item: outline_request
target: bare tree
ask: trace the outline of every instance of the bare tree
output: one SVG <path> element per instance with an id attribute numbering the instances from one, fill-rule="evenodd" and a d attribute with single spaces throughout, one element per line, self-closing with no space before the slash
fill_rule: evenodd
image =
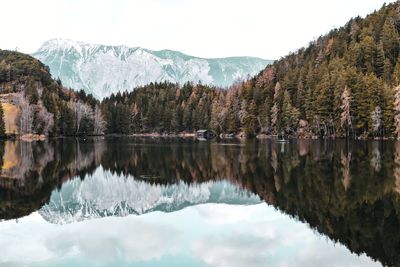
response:
<path id="1" fill-rule="evenodd" d="M 15 94 L 14 99 L 13 97 L 14 102 L 20 109 L 20 113 L 18 117 L 17 123 L 19 130 L 19 134 L 25 134 L 30 133 L 32 132 L 33 118 L 33 108 L 29 103 L 25 97 L 24 98 L 23 94 L 19 93 L 20 94 Z"/>
<path id="2" fill-rule="evenodd" d="M 84 103 L 80 101 L 75 101 L 71 100 L 68 104 L 69 108 L 74 112 L 75 116 L 76 127 L 75 132 L 77 134 L 80 132 L 81 122 L 83 118 L 87 118 L 93 121 L 94 121 L 94 112 L 92 108 L 87 104 Z"/>
<path id="3" fill-rule="evenodd" d="M 104 119 L 103 115 L 99 106 L 97 106 L 95 107 L 94 116 L 94 134 L 99 135 L 105 134 L 104 133 L 106 129 L 106 122 Z"/>
<path id="4" fill-rule="evenodd" d="M 380 134 L 381 129 L 382 125 L 382 111 L 380 107 L 381 106 L 376 106 L 374 110 L 371 113 L 372 130 L 374 134 Z"/>
<path id="5" fill-rule="evenodd" d="M 54 114 L 48 112 L 46 108 L 40 103 L 39 105 L 36 105 L 32 108 L 34 108 L 34 114 L 35 122 L 33 126 L 34 129 L 36 133 L 48 135 L 52 130 L 54 126 Z"/>
<path id="6" fill-rule="evenodd" d="M 346 132 L 346 136 L 347 138 L 349 134 L 349 130 L 352 129 L 351 107 L 351 99 L 350 92 L 347 86 L 346 86 L 342 94 L 341 99 L 341 109 L 340 120 L 342 128 L 344 128 Z"/>

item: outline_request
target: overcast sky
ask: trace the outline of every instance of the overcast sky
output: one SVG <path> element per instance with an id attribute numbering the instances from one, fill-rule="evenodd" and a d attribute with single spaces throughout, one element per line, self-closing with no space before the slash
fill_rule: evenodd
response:
<path id="1" fill-rule="evenodd" d="M 350 18 L 358 15 L 363 16 L 379 8 L 384 4 L 395 1 L 367 0 L 257 0 L 34 0 L 6 0 L 1 2 L 0 24 L 1 28 L 0 49 L 16 49 L 28 53 L 36 51 L 44 41 L 54 38 L 65 38 L 93 43 L 117 45 L 138 46 L 155 50 L 166 49 L 177 50 L 191 55 L 203 57 L 247 56 L 255 56 L 267 59 L 276 59 L 307 44 L 316 37 L 327 32 L 333 27 L 344 25 Z"/>

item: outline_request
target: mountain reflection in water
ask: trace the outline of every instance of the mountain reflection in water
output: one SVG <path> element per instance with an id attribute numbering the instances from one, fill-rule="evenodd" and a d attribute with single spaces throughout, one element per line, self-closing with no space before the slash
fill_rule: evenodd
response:
<path id="1" fill-rule="evenodd" d="M 400 142 L 299 141 L 286 144 L 279 144 L 268 141 L 246 141 L 239 146 L 179 139 L 103 138 L 84 139 L 60 139 L 36 143 L 29 143 L 8 141 L 1 143 L 0 151 L 3 155 L 0 183 L 0 218 L 5 220 L 22 217 L 36 211 L 46 220 L 53 223 L 69 223 L 96 217 L 132 215 L 157 211 L 170 212 L 202 203 L 217 203 L 253 205 L 263 201 L 295 219 L 306 223 L 313 229 L 335 241 L 345 245 L 349 250 L 358 254 L 364 253 L 386 266 L 400 266 L 400 215 Z"/>

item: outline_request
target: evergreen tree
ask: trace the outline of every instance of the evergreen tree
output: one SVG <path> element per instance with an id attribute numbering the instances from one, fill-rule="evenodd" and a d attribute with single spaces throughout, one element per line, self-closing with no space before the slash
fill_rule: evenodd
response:
<path id="1" fill-rule="evenodd" d="M 387 135 L 392 136 L 394 132 L 395 129 L 394 124 L 394 115 L 395 117 L 394 103 L 393 98 L 394 100 L 394 90 L 390 87 L 385 85 L 385 86 L 380 87 L 384 89 L 382 89 L 382 106 L 381 106 L 383 117 L 383 135 Z"/>
<path id="2" fill-rule="evenodd" d="M 297 126 L 300 114 L 300 113 L 297 108 L 296 108 L 292 106 L 289 92 L 285 90 L 283 99 L 282 108 L 282 128 L 287 134 L 294 133 L 296 130 Z"/>
<path id="3" fill-rule="evenodd" d="M 116 123 L 116 132 L 122 134 L 129 134 L 131 129 L 130 128 L 130 122 L 131 114 L 129 108 L 121 103 L 118 103 L 116 107 L 116 119 L 115 117 Z"/>
<path id="4" fill-rule="evenodd" d="M 39 95 L 36 87 L 32 81 L 29 81 L 26 87 L 25 91 L 25 95 L 29 102 L 29 104 L 37 104 L 39 99 Z"/>
<path id="5" fill-rule="evenodd" d="M 363 59 L 365 67 L 366 68 L 365 71 L 370 72 L 374 71 L 373 70 L 374 53 L 375 47 L 375 43 L 373 37 L 369 35 L 365 35 L 361 41 L 360 43 L 363 53 Z"/>
<path id="6" fill-rule="evenodd" d="M 86 135 L 90 134 L 94 132 L 94 122 L 93 118 L 87 117 L 89 116 L 84 116 L 80 121 L 79 132 L 76 134 L 81 135 Z"/>
<path id="7" fill-rule="evenodd" d="M 331 116 L 332 118 L 333 106 L 333 99 L 334 101 L 333 93 L 333 89 L 331 85 L 330 79 L 330 75 L 326 69 L 326 73 L 323 76 L 321 82 L 320 81 L 317 91 L 318 89 L 318 91 L 315 103 L 314 101 L 315 106 L 316 112 L 315 112 L 323 123 L 326 124 Z"/>
<path id="8" fill-rule="evenodd" d="M 252 100 L 245 108 L 244 114 L 245 114 L 242 119 L 243 121 L 242 126 L 243 124 L 243 129 L 247 136 L 253 136 L 256 132 L 256 126 L 257 122 L 256 113 L 256 108 L 255 101 Z"/>
<path id="9" fill-rule="evenodd" d="M 388 58 L 386 58 L 384 62 L 384 73 L 383 78 L 388 82 L 392 81 L 391 80 L 391 77 L 393 69 L 393 66 Z"/>
<path id="10" fill-rule="evenodd" d="M 392 84 L 396 85 L 400 84 L 400 54 L 397 59 L 396 64 L 395 64 L 392 76 Z"/>
<path id="11" fill-rule="evenodd" d="M 385 56 L 382 42 L 380 42 L 376 49 L 375 54 L 374 63 L 374 67 L 375 73 L 378 77 L 382 77 L 384 75 L 385 71 Z"/>
<path id="12" fill-rule="evenodd" d="M 60 110 L 60 120 L 59 118 L 60 123 L 59 128 L 60 126 L 60 134 L 66 136 L 70 136 L 75 134 L 75 126 L 74 113 L 66 104 L 62 104 Z"/>
<path id="13" fill-rule="evenodd" d="M 394 23 L 393 18 L 390 17 L 386 18 L 386 19 L 384 24 L 382 30 L 381 38 L 384 52 L 386 56 L 390 59 L 391 63 L 395 64 L 398 56 L 399 48 L 400 45 L 399 40 L 399 34 Z"/>

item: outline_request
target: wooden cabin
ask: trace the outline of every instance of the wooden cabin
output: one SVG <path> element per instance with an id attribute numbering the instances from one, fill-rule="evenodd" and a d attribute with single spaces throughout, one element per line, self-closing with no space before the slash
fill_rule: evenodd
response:
<path id="1" fill-rule="evenodd" d="M 215 137 L 215 135 L 212 131 L 203 129 L 204 130 L 199 130 L 196 132 L 196 136 L 197 138 L 210 139 Z"/>

